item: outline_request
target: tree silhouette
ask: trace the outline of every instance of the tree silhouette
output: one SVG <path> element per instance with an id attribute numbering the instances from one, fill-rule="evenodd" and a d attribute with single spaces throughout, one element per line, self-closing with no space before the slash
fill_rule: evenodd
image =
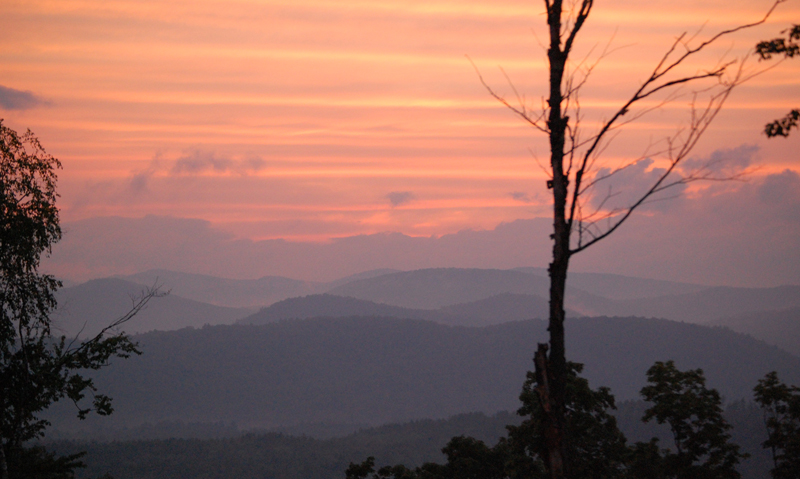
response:
<path id="1" fill-rule="evenodd" d="M 453 437 L 442 450 L 447 459 L 445 464 L 426 463 L 414 469 L 401 465 L 385 466 L 376 470 L 373 456 L 359 464 L 351 464 L 346 473 L 346 479 L 537 479 L 546 477 L 545 459 L 547 451 L 541 406 L 535 389 L 537 380 L 534 373 L 529 372 L 520 395 L 521 406 L 517 413 L 526 419 L 518 426 L 507 426 L 508 435 L 491 448 L 482 441 L 467 436 Z M 625 478 L 630 452 L 626 446 L 626 439 L 617 427 L 616 420 L 609 410 L 615 409 L 615 400 L 608 388 L 591 389 L 587 380 L 578 376 L 584 366 L 577 363 L 569 362 L 568 390 L 566 410 L 567 426 L 571 432 L 568 449 L 576 459 L 573 465 L 576 476 L 587 479 Z"/>
<path id="2" fill-rule="evenodd" d="M 43 435 L 49 423 L 38 415 L 53 403 L 65 398 L 76 404 L 78 417 L 84 418 L 91 410 L 103 415 L 112 413 L 111 398 L 97 392 L 93 380 L 85 375 L 85 371 L 103 368 L 114 357 L 126 358 L 139 352 L 135 343 L 118 328 L 143 308 L 152 298 L 161 294 L 157 287 L 145 290 L 139 298 L 134 300 L 130 311 L 87 340 L 52 336 L 50 314 L 56 306 L 54 293 L 61 283 L 51 276 L 38 272 L 40 260 L 61 237 L 56 188 L 56 170 L 62 166 L 57 159 L 47 153 L 30 130 L 21 136 L 0 121 L 0 409 L 0 479 L 9 479 L 11 472 L 21 477 L 45 466 L 49 471 L 67 474 L 79 464 L 74 456 L 59 460 L 41 450 L 22 447 L 25 442 Z M 86 405 L 87 395 L 92 399 Z"/>
<path id="3" fill-rule="evenodd" d="M 747 456 L 739 452 L 739 446 L 731 443 L 730 426 L 723 416 L 721 397 L 716 390 L 706 388 L 703 371 L 699 369 L 684 371 L 678 370 L 672 361 L 655 363 L 647 372 L 649 385 L 640 390 L 643 398 L 653 404 L 645 413 L 643 421 L 655 420 L 660 424 L 668 424 L 673 434 L 675 451 L 665 450 L 663 458 L 659 458 L 657 463 L 663 470 L 666 477 L 708 479 L 737 479 L 741 476 L 734 467 Z"/>
<path id="4" fill-rule="evenodd" d="M 774 467 L 771 472 L 774 479 L 787 479 L 800 477 L 800 388 L 793 386 L 788 386 L 780 382 L 776 372 L 771 372 L 758 382 L 754 390 L 756 402 L 764 409 L 764 419 L 768 434 L 768 439 L 763 444 L 764 448 L 769 448 L 772 453 Z"/>
<path id="5" fill-rule="evenodd" d="M 562 0 L 545 0 L 549 43 L 547 51 L 549 84 L 548 97 L 542 99 L 542 107 L 530 108 L 518 93 L 514 104 L 495 92 L 478 72 L 479 78 L 490 94 L 531 126 L 548 136 L 550 149 L 547 186 L 552 192 L 553 210 L 552 255 L 548 270 L 550 279 L 549 344 L 539 346 L 535 359 L 538 394 L 541 402 L 547 441 L 547 467 L 553 479 L 571 476 L 566 434 L 565 411 L 568 370 L 565 349 L 564 324 L 565 317 L 564 302 L 567 274 L 571 258 L 609 236 L 631 217 L 633 213 L 655 195 L 667 189 L 701 180 L 725 180 L 738 176 L 718 176 L 708 164 L 683 168 L 684 162 L 716 116 L 733 89 L 751 76 L 744 71 L 743 61 L 721 59 L 706 69 L 698 70 L 688 64 L 723 38 L 763 23 L 782 0 L 775 1 L 762 18 L 754 22 L 721 31 L 700 41 L 684 33 L 677 37 L 638 88 L 594 131 L 584 136 L 581 122 L 580 93 L 594 66 L 569 72 L 571 55 L 579 33 L 590 17 L 595 0 L 581 0 L 566 3 Z M 694 88 L 687 126 L 664 138 L 658 151 L 647 152 L 664 158 L 653 182 L 644 186 L 644 193 L 620 208 L 603 208 L 613 194 L 610 190 L 603 197 L 598 186 L 609 184 L 611 178 L 633 165 L 636 161 L 608 170 L 596 169 L 597 161 L 618 129 L 676 98 L 685 87 Z M 656 101 L 656 108 L 644 101 Z"/>

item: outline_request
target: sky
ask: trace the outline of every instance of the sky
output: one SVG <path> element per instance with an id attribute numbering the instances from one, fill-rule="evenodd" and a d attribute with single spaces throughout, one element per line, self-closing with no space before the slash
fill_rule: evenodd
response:
<path id="1" fill-rule="evenodd" d="M 0 5 L 0 119 L 19 132 L 29 128 L 64 166 L 59 183 L 61 216 L 67 235 L 53 253 L 54 272 L 81 279 L 160 266 L 241 278 L 275 274 L 321 280 L 376 267 L 474 266 L 479 267 L 543 266 L 547 263 L 549 199 L 542 168 L 549 155 L 546 137 L 521 121 L 489 95 L 478 75 L 499 94 L 515 102 L 515 90 L 535 112 L 547 91 L 543 2 L 509 0 L 231 1 L 6 1 Z M 677 198 L 648 205 L 623 232 L 574 261 L 577 268 L 719 284 L 766 285 L 800 282 L 800 157 L 800 136 L 766 140 L 762 125 L 800 105 L 800 61 L 763 63 L 748 55 L 756 41 L 776 36 L 800 17 L 800 1 L 782 2 L 766 24 L 723 40 L 685 70 L 690 73 L 721 61 L 746 58 L 745 73 L 761 73 L 736 89 L 689 159 L 751 171 L 746 181 L 692 186 Z M 723 29 L 760 18 L 771 3 L 759 1 L 674 1 L 667 12 L 660 3 L 615 0 L 597 3 L 576 45 L 574 71 L 596 64 L 581 94 L 582 126 L 589 133 L 629 96 L 683 31 L 697 43 Z M 625 187 L 647 181 L 661 165 L 648 148 L 687 124 L 692 90 L 683 90 L 674 101 L 630 124 L 604 151 L 596 170 L 642 159 L 615 181 L 618 202 L 633 196 Z M 386 238 L 403 238 L 403 249 Z M 520 237 L 505 238 L 516 227 Z"/>

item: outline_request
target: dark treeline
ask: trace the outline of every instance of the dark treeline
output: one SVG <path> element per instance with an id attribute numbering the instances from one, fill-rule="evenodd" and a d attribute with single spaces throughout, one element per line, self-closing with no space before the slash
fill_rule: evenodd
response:
<path id="1" fill-rule="evenodd" d="M 478 413 L 458 415 L 446 420 L 422 420 L 365 429 L 349 436 L 324 440 L 276 433 L 249 433 L 218 439 L 172 439 L 102 442 L 56 441 L 48 444 L 48 448 L 60 454 L 88 451 L 83 460 L 89 467 L 77 471 L 77 479 L 96 478 L 108 473 L 116 479 L 176 479 L 188 477 L 222 478 L 342 479 L 349 464 L 363 461 L 367 456 L 374 456 L 377 464 L 403 464 L 412 467 L 431 461 L 441 463 L 445 461 L 441 449 L 452 437 L 462 435 L 474 437 L 492 445 L 506 433 L 505 425 L 518 423 L 522 420 L 514 414 L 503 412 L 490 416 Z M 738 465 L 744 479 L 766 478 L 772 463 L 770 454 L 760 446 L 767 436 L 761 410 L 754 404 L 741 401 L 727 405 L 725 417 L 733 426 L 733 440 L 752 456 Z M 670 430 L 665 426 L 641 423 L 641 417 L 647 406 L 643 401 L 626 401 L 619 404 L 616 413 L 620 428 L 631 441 L 642 440 L 658 437 L 666 444 L 670 438 Z"/>
<path id="2" fill-rule="evenodd" d="M 505 425 L 518 422 L 517 416 L 502 411 L 490 417 L 479 413 L 458 415 L 446 420 L 422 420 L 365 429 L 349 436 L 325 440 L 277 433 L 249 433 L 233 437 L 217 439 L 171 439 L 140 441 L 89 442 L 59 441 L 48 443 L 48 449 L 64 454 L 85 451 L 89 452 L 83 459 L 88 468 L 77 471 L 77 478 L 94 478 L 109 473 L 116 479 L 135 478 L 176 478 L 195 477 L 218 478 L 342 478 L 349 463 L 371 455 L 388 462 L 405 462 L 412 464 L 442 460 L 441 446 L 453 436 L 467 434 L 492 443 L 505 433 Z"/>

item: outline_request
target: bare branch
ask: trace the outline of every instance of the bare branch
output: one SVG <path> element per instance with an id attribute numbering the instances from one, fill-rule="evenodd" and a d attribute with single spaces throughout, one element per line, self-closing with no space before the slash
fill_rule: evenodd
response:
<path id="1" fill-rule="evenodd" d="M 584 250 L 599 241 L 610 235 L 630 217 L 634 211 L 647 201 L 651 196 L 666 189 L 691 182 L 702 180 L 712 180 L 735 179 L 733 178 L 714 178 L 708 175 L 691 174 L 670 182 L 665 181 L 674 172 L 682 160 L 686 158 L 717 114 L 732 90 L 736 86 L 741 75 L 738 76 L 720 93 L 712 97 L 707 105 L 699 116 L 696 113 L 696 109 L 692 107 L 692 121 L 688 130 L 688 136 L 677 149 L 672 147 L 672 141 L 670 145 L 671 162 L 655 183 L 635 202 L 624 210 L 624 212 L 614 224 L 603 233 L 596 236 L 590 241 L 571 250 L 571 255 Z M 575 201 L 579 200 L 578 195 L 574 195 Z"/>
<path id="2" fill-rule="evenodd" d="M 515 107 L 512 105 L 504 98 L 496 93 L 485 81 L 478 68 L 467 54 L 467 59 L 469 60 L 476 72 L 482 85 L 483 85 L 490 95 L 509 109 L 515 113 L 528 123 L 537 129 L 547 134 L 548 130 L 541 122 L 544 116 L 544 113 L 535 119 L 529 116 L 525 110 L 524 105 L 520 108 Z M 516 94 L 516 89 L 514 89 L 514 90 Z"/>
<path id="3" fill-rule="evenodd" d="M 145 288 L 139 296 L 132 299 L 132 305 L 129 311 L 106 326 L 90 339 L 81 343 L 77 348 L 67 350 L 65 356 L 77 354 L 79 352 L 86 349 L 92 344 L 98 343 L 103 340 L 106 334 L 110 331 L 114 331 L 122 325 L 130 320 L 145 308 L 152 299 L 166 296 L 171 291 L 161 291 L 162 286 L 156 282 L 150 287 Z"/>
<path id="4" fill-rule="evenodd" d="M 511 88 L 513 92 L 517 99 L 521 111 L 526 112 L 524 99 L 519 93 L 515 86 L 506 72 L 502 67 L 499 67 L 508 84 Z"/>
<path id="5" fill-rule="evenodd" d="M 563 50 L 564 54 L 568 55 L 572 48 L 576 36 L 582 27 L 591 10 L 593 4 L 593 0 L 585 0 L 581 2 L 581 7 L 576 17 L 575 22 L 569 35 L 564 44 L 564 48 Z"/>
<path id="6" fill-rule="evenodd" d="M 547 169 L 539 160 L 537 156 L 530 148 L 528 150 L 531 155 L 534 159 L 534 160 L 539 167 L 545 174 L 545 175 L 551 179 L 552 179 L 552 174 L 551 170 Z"/>
<path id="7" fill-rule="evenodd" d="M 680 65 L 687 59 L 700 52 L 719 39 L 730 34 L 764 23 L 778 5 L 786 0 L 776 0 L 763 18 L 755 22 L 722 31 L 692 49 L 683 42 L 687 34 L 680 35 L 663 56 L 650 76 L 630 98 L 614 114 L 611 119 L 605 122 L 598 133 L 594 137 L 583 156 L 580 167 L 576 173 L 576 183 L 573 190 L 568 223 L 571 227 L 575 218 L 575 213 L 581 192 L 586 190 L 581 188 L 581 183 L 589 165 L 590 159 L 606 135 L 623 116 L 627 114 L 633 105 L 659 92 L 672 88 L 710 78 L 721 78 L 736 61 L 731 61 L 723 63 L 708 71 L 670 80 L 662 81 L 665 76 Z M 680 161 L 689 153 L 718 112 L 733 87 L 742 82 L 742 62 L 736 76 L 732 81 L 725 83 L 720 81 L 723 90 L 712 97 L 709 104 L 699 117 L 695 117 L 696 109 L 692 108 L 693 115 L 688 137 L 673 160 L 666 174 L 671 173 Z M 615 224 L 606 233 L 573 251 L 578 252 L 612 233 L 647 197 L 642 197 L 623 216 L 619 223 Z M 668 61 L 679 45 L 684 45 L 687 50 L 676 59 Z M 662 177 L 653 188 L 657 188 L 666 177 Z M 645 196 L 654 194 L 650 189 Z"/>

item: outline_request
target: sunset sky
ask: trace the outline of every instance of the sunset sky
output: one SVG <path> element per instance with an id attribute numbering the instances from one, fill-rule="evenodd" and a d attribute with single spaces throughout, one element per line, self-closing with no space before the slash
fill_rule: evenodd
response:
<path id="1" fill-rule="evenodd" d="M 110 216 L 140 219 L 148 215 L 206 220 L 209 227 L 232 239 L 252 241 L 275 239 L 318 242 L 364 234 L 397 232 L 414 237 L 437 237 L 465 230 L 492 230 L 500 224 L 549 216 L 545 175 L 536 164 L 548 160 L 547 138 L 523 123 L 486 93 L 469 59 L 498 93 L 514 97 L 500 66 L 530 106 L 540 105 L 546 91 L 543 2 L 510 0 L 235 0 L 223 1 L 77 0 L 27 1 L 5 0 L 0 6 L 0 119 L 16 130 L 32 129 L 48 151 L 63 162 L 59 186 L 63 221 L 68 224 Z M 616 0 L 597 3 L 574 56 L 592 63 L 605 51 L 582 95 L 587 132 L 638 86 L 678 34 L 687 31 L 701 40 L 722 29 L 761 18 L 770 1 L 718 0 L 659 2 Z M 764 194 L 770 181 L 785 181 L 791 205 L 775 226 L 786 238 L 775 251 L 789 251 L 798 245 L 796 211 L 800 211 L 800 136 L 767 140 L 761 132 L 765 123 L 800 105 L 800 60 L 789 59 L 738 88 L 693 154 L 694 159 L 729 158 L 736 166 L 757 167 L 748 182 L 686 191 L 690 198 Z M 686 122 L 688 94 L 635 123 L 609 147 L 599 167 L 641 157 L 646 147 Z M 744 58 L 757 40 L 774 37 L 800 18 L 800 1 L 790 0 L 780 5 L 766 24 L 723 41 L 689 70 L 713 65 L 716 58 Z M 714 200 L 692 207 L 694 221 L 711 212 Z M 745 68 L 751 73 L 769 66 L 750 55 Z M 691 228 L 674 218 L 672 229 Z M 800 281 L 800 276 L 789 274 L 780 281 Z M 656 208 L 644 214 L 669 214 Z M 653 167 L 642 163 L 641 176 Z M 228 272 L 230 276 L 262 273 Z"/>

